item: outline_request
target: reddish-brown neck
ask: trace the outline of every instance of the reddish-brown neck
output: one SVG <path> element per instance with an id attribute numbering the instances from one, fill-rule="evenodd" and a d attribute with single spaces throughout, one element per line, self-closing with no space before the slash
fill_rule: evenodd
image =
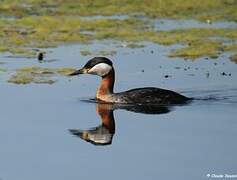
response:
<path id="1" fill-rule="evenodd" d="M 113 67 L 110 72 L 106 76 L 102 77 L 102 80 L 100 85 L 97 91 L 96 96 L 97 99 L 102 99 L 100 98 L 106 95 L 112 94 L 113 92 L 115 77 L 115 73 Z"/>
<path id="2" fill-rule="evenodd" d="M 113 114 L 113 110 L 107 109 L 106 105 L 104 106 L 102 105 L 103 106 L 98 105 L 100 106 L 97 106 L 97 111 L 101 118 L 103 126 L 107 128 L 109 131 L 109 132 L 114 134 L 115 132 L 115 123 Z"/>

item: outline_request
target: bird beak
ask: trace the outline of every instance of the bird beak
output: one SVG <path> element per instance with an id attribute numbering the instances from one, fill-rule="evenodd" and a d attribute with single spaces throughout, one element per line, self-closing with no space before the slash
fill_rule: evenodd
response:
<path id="1" fill-rule="evenodd" d="M 70 74 L 68 75 L 70 76 L 74 76 L 80 74 L 86 74 L 88 71 L 88 69 L 84 68 L 77 70 Z"/>

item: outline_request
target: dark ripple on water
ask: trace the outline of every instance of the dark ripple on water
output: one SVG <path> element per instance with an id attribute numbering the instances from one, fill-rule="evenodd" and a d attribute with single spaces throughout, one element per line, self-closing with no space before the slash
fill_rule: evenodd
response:
<path id="1" fill-rule="evenodd" d="M 188 94 L 192 97 L 194 98 L 194 103 L 203 104 L 233 104 L 237 105 L 237 88 L 233 88 L 231 89 L 210 90 L 206 90 L 192 91 L 185 92 Z"/>

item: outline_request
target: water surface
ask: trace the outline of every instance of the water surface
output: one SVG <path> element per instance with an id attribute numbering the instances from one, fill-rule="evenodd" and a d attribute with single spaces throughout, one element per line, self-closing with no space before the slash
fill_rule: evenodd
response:
<path id="1" fill-rule="evenodd" d="M 7 62 L 0 66 L 9 70 L 5 73 L 1 72 L 0 77 L 1 90 L 0 97 L 1 120 L 0 135 L 1 146 L 0 151 L 0 180 L 29 180 L 56 179 L 60 180 L 85 178 L 92 179 L 190 179 L 196 180 L 205 179 L 208 173 L 222 174 L 220 173 L 237 174 L 237 147 L 236 143 L 237 131 L 236 111 L 237 105 L 237 65 L 228 59 L 231 54 L 225 54 L 217 59 L 211 59 L 201 58 L 195 61 L 184 60 L 177 58 L 167 58 L 169 50 L 176 47 L 168 47 L 147 43 L 145 48 L 134 49 L 122 48 L 121 43 L 110 41 L 104 41 L 86 45 L 66 45 L 46 50 L 48 59 L 58 59 L 56 61 L 41 63 L 34 59 L 8 57 L 9 54 L 1 54 L 0 62 Z M 96 103 L 84 103 L 80 100 L 94 97 L 100 78 L 95 76 L 87 75 L 73 78 L 61 77 L 55 77 L 58 82 L 52 85 L 40 84 L 16 85 L 5 82 L 14 72 L 16 68 L 27 66 L 56 67 L 82 67 L 92 56 L 80 56 L 80 50 L 84 48 L 110 50 L 116 49 L 117 54 L 109 57 L 113 60 L 116 71 L 116 81 L 115 90 L 120 91 L 138 87 L 152 86 L 171 89 L 191 97 L 199 98 L 188 105 L 171 107 L 169 112 L 152 115 L 150 114 L 136 113 L 122 109 L 113 110 L 115 129 L 111 144 L 103 146 L 97 146 L 69 133 L 70 129 L 86 130 L 101 125 L 101 118 L 96 111 Z M 227 75 L 221 75 L 224 71 Z"/>

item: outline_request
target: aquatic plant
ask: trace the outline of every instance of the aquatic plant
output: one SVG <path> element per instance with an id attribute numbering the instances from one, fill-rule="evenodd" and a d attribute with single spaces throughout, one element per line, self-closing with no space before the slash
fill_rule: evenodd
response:
<path id="1" fill-rule="evenodd" d="M 110 39 L 127 43 L 132 48 L 139 47 L 133 45 L 139 42 L 148 41 L 165 45 L 180 44 L 184 47 L 171 52 L 169 57 L 184 57 L 193 59 L 204 56 L 215 57 L 224 51 L 229 51 L 237 49 L 236 43 L 226 43 L 226 39 L 231 42 L 237 40 L 237 33 L 236 29 L 206 28 L 199 28 L 181 29 L 166 31 L 157 31 L 153 26 L 152 22 L 149 18 L 194 18 L 210 23 L 215 20 L 226 20 L 237 21 L 237 15 L 236 11 L 237 5 L 237 1 L 233 0 L 203 0 L 199 1 L 189 0 L 169 0 L 165 1 L 149 0 L 145 1 L 122 0 L 118 2 L 117 0 L 111 0 L 107 1 L 103 0 L 96 1 L 88 0 L 77 1 L 67 0 L 55 1 L 51 0 L 47 1 L 39 0 L 12 0 L 1 2 L 0 13 L 4 18 L 0 18 L 0 52 L 10 52 L 13 54 L 20 54 L 26 57 L 35 57 L 36 53 L 33 48 L 53 47 L 63 43 L 88 43 L 94 40 L 101 40 Z M 97 18 L 84 18 L 81 16 L 94 16 L 92 15 L 115 16 L 111 19 L 105 17 Z M 85 50 L 81 50 L 81 55 L 90 55 Z M 129 15 L 125 18 L 120 18 L 120 15 Z M 98 54 L 107 55 L 107 52 L 102 52 Z M 225 39 L 225 42 L 219 39 L 220 37 Z M 113 55 L 115 51 L 113 53 L 108 55 Z"/>
<path id="2" fill-rule="evenodd" d="M 44 84 L 52 84 L 56 82 L 55 76 L 60 75 L 66 76 L 71 73 L 75 71 L 75 69 L 71 68 L 55 68 L 57 69 L 43 68 L 34 66 L 32 67 L 26 67 L 18 69 L 17 69 L 15 74 L 11 76 L 9 80 L 8 81 L 9 83 L 20 84 L 27 84 L 31 83 Z"/>

